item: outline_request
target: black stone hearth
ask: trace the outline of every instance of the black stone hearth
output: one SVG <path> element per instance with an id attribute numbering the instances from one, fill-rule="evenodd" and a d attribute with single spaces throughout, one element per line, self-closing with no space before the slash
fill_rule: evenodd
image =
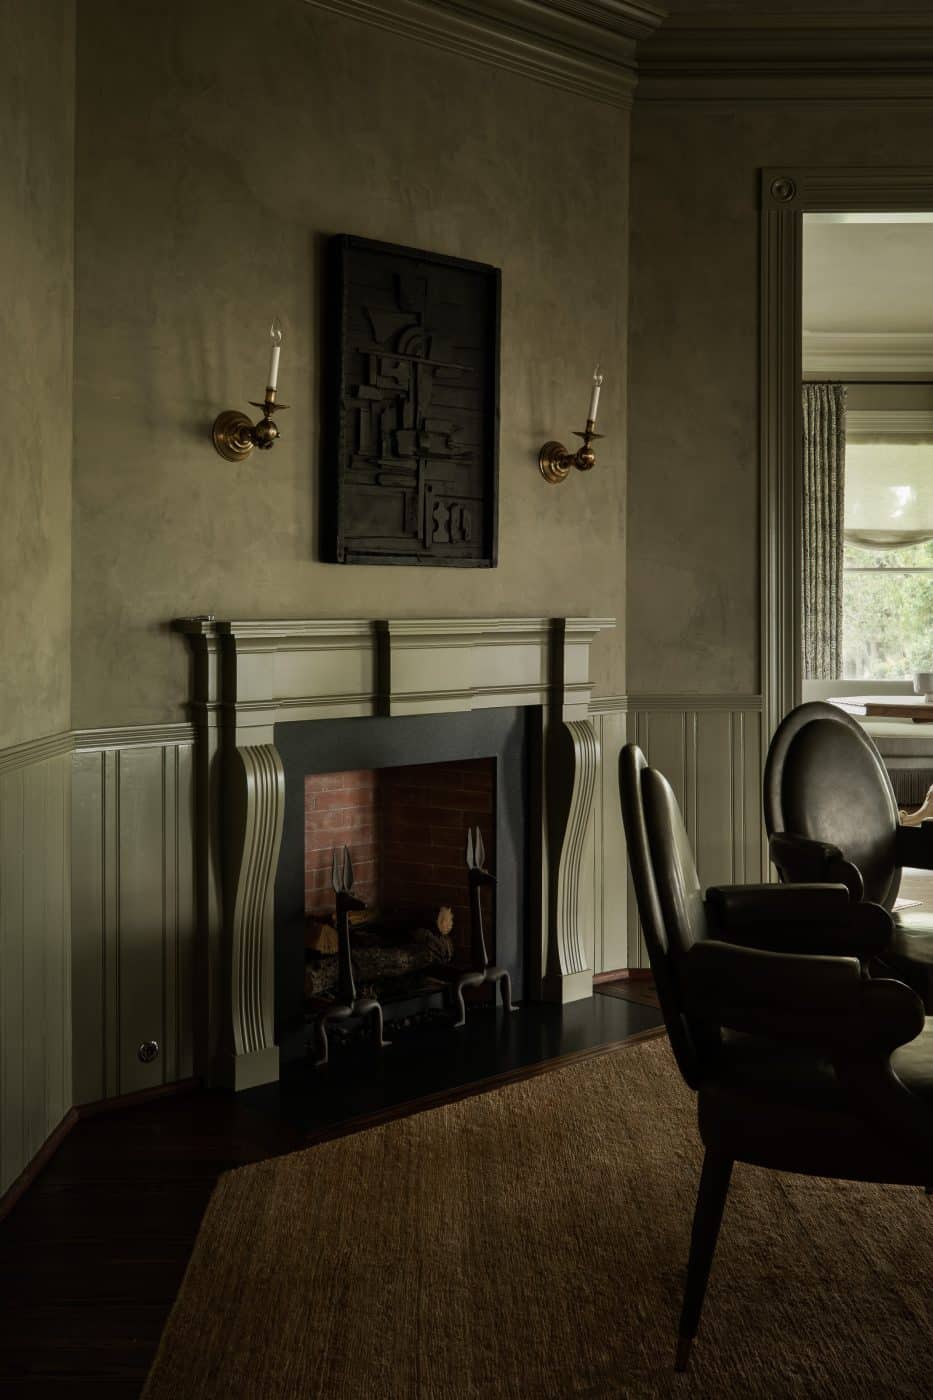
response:
<path id="1" fill-rule="evenodd" d="M 492 757 L 496 760 L 496 851 L 491 865 L 496 874 L 496 962 L 509 970 L 516 999 L 525 995 L 528 822 L 528 748 L 530 731 L 538 712 L 527 708 L 500 708 L 425 716 L 308 721 L 276 725 L 275 740 L 285 771 L 285 802 L 283 835 L 275 888 L 275 988 L 276 1036 L 283 1065 L 305 1055 L 304 998 L 305 919 L 305 777 L 310 774 Z"/>

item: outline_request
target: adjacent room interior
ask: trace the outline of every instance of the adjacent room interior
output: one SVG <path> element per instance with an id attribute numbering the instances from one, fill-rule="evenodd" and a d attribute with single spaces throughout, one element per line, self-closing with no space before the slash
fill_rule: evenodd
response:
<path id="1" fill-rule="evenodd" d="M 928 1 L 776 0 L 0 0 L 0 300 L 10 419 L 2 462 L 0 770 L 0 1392 L 49 1397 L 428 1397 L 924 1395 L 933 1383 L 924 1245 L 933 1245 L 933 178 L 929 163 L 933 22 Z"/>

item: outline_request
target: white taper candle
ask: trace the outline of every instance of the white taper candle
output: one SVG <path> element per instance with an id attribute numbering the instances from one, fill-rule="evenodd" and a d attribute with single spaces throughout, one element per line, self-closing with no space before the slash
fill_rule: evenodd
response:
<path id="1" fill-rule="evenodd" d="M 277 388 L 280 355 L 283 336 L 281 323 L 277 315 L 271 323 L 270 334 L 272 344 L 271 348 L 270 363 L 267 382 L 267 387 L 273 390 Z"/>
<path id="2" fill-rule="evenodd" d="M 601 388 L 604 377 L 600 370 L 599 364 L 594 368 L 593 383 L 587 420 L 595 424 L 596 419 Z"/>

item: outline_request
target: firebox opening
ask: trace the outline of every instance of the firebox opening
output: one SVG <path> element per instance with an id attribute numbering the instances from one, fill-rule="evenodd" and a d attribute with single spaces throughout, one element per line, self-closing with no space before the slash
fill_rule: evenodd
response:
<path id="1" fill-rule="evenodd" d="M 304 819 L 305 996 L 309 998 L 327 997 L 336 986 L 337 964 L 333 877 L 335 851 L 341 871 L 344 847 L 349 853 L 353 876 L 353 893 L 366 907 L 352 916 L 353 958 L 358 986 L 387 1003 L 442 984 L 452 971 L 470 966 L 472 951 L 466 856 L 468 831 L 480 829 L 488 869 L 496 873 L 496 758 L 487 758 L 308 774 L 304 781 Z M 491 959 L 495 949 L 495 889 L 483 890 L 486 943 Z"/>
<path id="2" fill-rule="evenodd" d="M 489 957 L 509 972 L 515 1001 L 525 997 L 525 960 L 538 958 L 538 943 L 527 936 L 526 907 L 537 930 L 538 848 L 534 843 L 540 809 L 539 768 L 529 760 L 539 752 L 541 711 L 536 707 L 495 707 L 431 714 L 327 718 L 276 724 L 275 741 L 285 772 L 285 803 L 282 840 L 275 887 L 275 1032 L 282 1066 L 306 1065 L 313 1002 L 333 998 L 333 992 L 309 996 L 308 969 L 324 956 L 307 947 L 311 918 L 318 912 L 333 916 L 332 862 L 334 848 L 349 847 L 358 884 L 376 876 L 376 866 L 366 871 L 365 845 L 380 846 L 380 874 L 370 894 L 408 917 L 407 930 L 423 941 L 441 904 L 449 904 L 454 915 L 451 961 L 472 963 L 471 920 L 466 908 L 466 829 L 480 827 L 489 871 L 495 876 L 494 903 L 483 889 L 483 922 Z M 379 843 L 359 841 L 357 833 L 368 830 L 361 813 L 345 812 L 350 803 L 335 799 L 327 819 L 333 822 L 323 843 L 325 876 L 315 876 L 314 898 L 309 900 L 307 775 L 316 775 L 322 794 L 342 792 L 320 781 L 347 773 L 375 775 L 359 783 L 381 796 L 372 809 L 379 816 Z M 386 1019 L 395 1024 L 438 1013 L 450 1017 L 449 986 L 409 1004 L 404 996 L 385 1000 Z M 388 818 L 385 796 L 394 786 L 414 788 L 427 795 Z M 357 994 L 367 980 L 359 953 L 366 939 L 354 929 L 351 938 Z M 341 829 L 339 812 L 360 825 Z M 411 865 L 419 867 L 417 883 L 412 877 Z M 475 775 L 484 768 L 488 776 L 480 781 Z M 395 834 L 391 846 L 387 839 L 389 826 Z M 447 829 L 451 846 L 440 837 Z M 376 816 L 368 825 L 375 835 Z M 529 828 L 527 812 L 536 814 Z"/>

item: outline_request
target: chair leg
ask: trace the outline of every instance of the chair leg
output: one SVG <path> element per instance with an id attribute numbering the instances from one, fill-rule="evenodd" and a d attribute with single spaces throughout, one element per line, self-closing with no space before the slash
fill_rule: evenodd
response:
<path id="1" fill-rule="evenodd" d="M 313 1062 L 315 1068 L 329 1064 L 329 1045 L 326 1027 L 327 1013 L 320 1013 L 315 1029 L 318 1046 L 318 1056 Z"/>
<path id="2" fill-rule="evenodd" d="M 719 1233 L 733 1165 L 732 1160 L 707 1151 L 704 1159 L 693 1224 L 687 1276 L 680 1323 L 675 1369 L 684 1372 L 687 1368 L 691 1344 L 697 1333 L 713 1257 Z"/>

